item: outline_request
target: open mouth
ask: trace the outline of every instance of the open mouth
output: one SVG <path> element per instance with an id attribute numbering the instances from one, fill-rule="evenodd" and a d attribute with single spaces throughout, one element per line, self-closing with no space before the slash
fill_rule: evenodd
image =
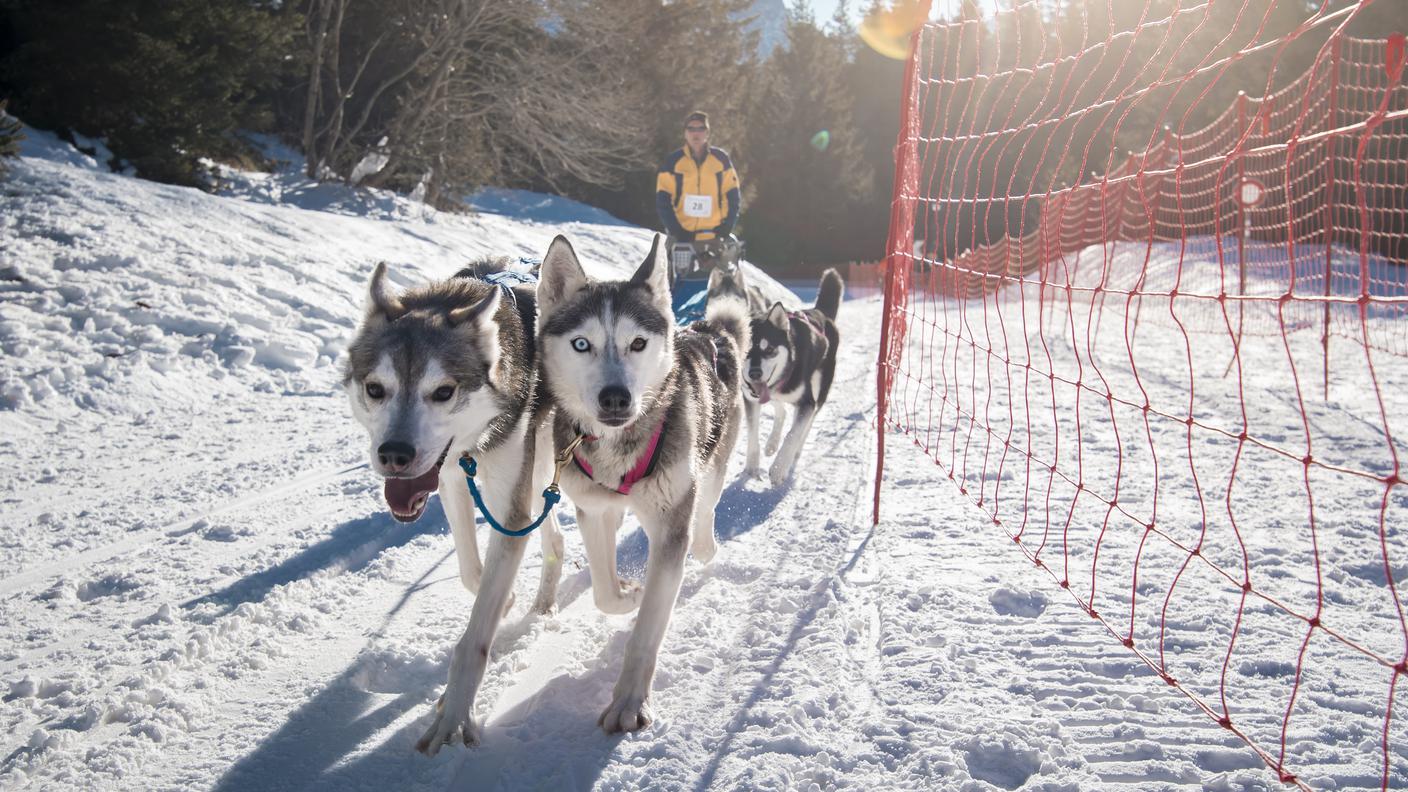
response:
<path id="1" fill-rule="evenodd" d="M 384 485 L 384 496 L 393 517 L 400 522 L 409 523 L 416 521 L 423 514 L 430 495 L 437 490 L 440 470 L 449 450 L 452 440 L 446 446 L 439 458 L 425 473 L 414 478 L 387 478 Z"/>

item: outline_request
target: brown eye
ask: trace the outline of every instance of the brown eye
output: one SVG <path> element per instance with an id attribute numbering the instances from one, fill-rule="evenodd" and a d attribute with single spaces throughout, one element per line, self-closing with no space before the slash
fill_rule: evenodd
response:
<path id="1" fill-rule="evenodd" d="M 630 351 L 637 352 L 643 351 L 647 345 L 647 340 L 641 337 L 636 337 L 631 343 L 629 347 Z"/>
<path id="2" fill-rule="evenodd" d="M 438 388 L 433 392 L 431 397 L 434 402 L 445 402 L 449 400 L 453 397 L 455 391 L 455 387 L 450 385 L 445 385 Z"/>
<path id="3" fill-rule="evenodd" d="M 365 387 L 366 396 L 373 400 L 379 400 L 385 397 L 385 393 L 383 386 L 378 383 L 372 382 L 366 382 Z"/>

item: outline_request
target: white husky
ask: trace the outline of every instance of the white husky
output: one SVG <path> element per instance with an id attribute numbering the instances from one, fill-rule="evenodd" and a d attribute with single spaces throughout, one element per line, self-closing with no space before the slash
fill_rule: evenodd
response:
<path id="1" fill-rule="evenodd" d="M 454 539 L 461 581 L 476 596 L 468 627 L 452 654 L 447 688 L 417 749 L 433 755 L 442 744 L 458 737 L 467 745 L 479 742 L 482 731 L 473 714 L 473 700 L 484 673 L 489 648 L 500 619 L 512 603 L 512 584 L 528 538 L 492 533 L 482 565 L 475 537 L 475 507 L 459 462 L 462 454 L 474 459 L 478 487 L 489 515 L 509 530 L 523 529 L 543 511 L 542 491 L 551 474 L 551 447 L 538 402 L 534 332 L 536 317 L 535 294 L 530 288 L 501 288 L 473 277 L 503 264 L 490 261 L 450 279 L 398 295 L 387 282 L 385 264 L 378 265 L 370 283 L 368 311 L 349 349 L 344 382 L 355 418 L 369 431 L 371 467 L 385 479 L 385 498 L 395 519 L 408 523 L 421 517 L 431 493 L 438 489 Z M 545 613 L 554 607 L 564 545 L 554 516 L 550 512 L 540 526 L 544 561 L 535 610 Z"/>
<path id="2" fill-rule="evenodd" d="M 742 405 L 740 386 L 742 354 L 748 349 L 748 308 L 741 295 L 711 293 L 705 319 L 680 332 L 675 329 L 661 239 L 657 234 L 649 255 L 628 281 L 594 281 L 587 277 L 565 237 L 555 239 L 543 262 L 539 288 L 539 335 L 545 391 L 554 406 L 553 432 L 556 449 L 573 453 L 575 462 L 564 470 L 561 489 L 572 499 L 588 557 L 595 600 L 600 609 L 618 613 L 640 607 L 611 703 L 598 720 L 607 733 L 643 728 L 653 720 L 650 693 L 658 653 L 682 582 L 686 548 L 705 563 L 715 555 L 714 516 L 730 453 L 739 434 Z M 651 543 L 643 591 L 622 583 L 615 572 L 616 534 L 627 508 L 634 510 Z"/>

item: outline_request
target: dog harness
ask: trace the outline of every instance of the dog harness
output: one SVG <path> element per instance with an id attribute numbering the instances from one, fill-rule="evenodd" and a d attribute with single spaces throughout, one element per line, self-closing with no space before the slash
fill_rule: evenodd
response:
<path id="1" fill-rule="evenodd" d="M 643 454 L 621 480 L 620 484 L 614 488 L 609 488 L 619 494 L 625 495 L 629 493 L 634 485 L 651 474 L 655 468 L 660 450 L 659 441 L 663 432 L 664 420 L 662 420 L 652 435 Z M 572 452 L 575 463 L 581 472 L 599 485 L 608 487 L 594 478 L 592 467 L 574 447 Z M 585 441 L 590 442 L 597 440 L 597 435 L 580 435 Z"/>

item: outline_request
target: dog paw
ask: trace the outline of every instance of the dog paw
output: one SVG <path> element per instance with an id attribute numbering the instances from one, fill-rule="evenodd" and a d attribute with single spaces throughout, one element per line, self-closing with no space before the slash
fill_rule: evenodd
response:
<path id="1" fill-rule="evenodd" d="M 482 738 L 482 726 L 473 718 L 467 701 L 463 705 L 447 706 L 443 694 L 436 706 L 435 720 L 416 744 L 416 750 L 428 756 L 435 756 L 443 745 L 459 739 L 467 748 L 479 745 Z"/>
<path id="2" fill-rule="evenodd" d="M 639 606 L 642 594 L 641 586 L 633 582 L 617 578 L 617 592 L 615 596 L 596 596 L 595 601 L 598 609 L 607 614 L 625 614 L 636 610 Z"/>
<path id="3" fill-rule="evenodd" d="M 761 478 L 763 475 L 763 471 L 760 465 L 754 464 L 750 464 L 743 470 L 743 475 L 745 479 L 752 479 Z"/>
<path id="4" fill-rule="evenodd" d="M 775 463 L 770 467 L 768 475 L 770 483 L 773 488 L 778 487 L 785 483 L 791 473 L 791 467 Z"/>
<path id="5" fill-rule="evenodd" d="M 697 561 L 704 565 L 708 564 L 716 557 L 719 547 L 717 541 L 714 537 L 710 536 L 706 538 L 697 538 L 691 545 L 690 552 Z"/>
<path id="6" fill-rule="evenodd" d="M 544 597 L 540 594 L 532 606 L 532 612 L 539 615 L 550 616 L 556 613 L 557 607 L 555 597 Z"/>
<path id="7" fill-rule="evenodd" d="M 607 734 L 635 731 L 650 725 L 655 718 L 649 702 L 644 696 L 633 694 L 616 696 L 610 706 L 605 709 L 599 719 L 599 725 Z"/>

